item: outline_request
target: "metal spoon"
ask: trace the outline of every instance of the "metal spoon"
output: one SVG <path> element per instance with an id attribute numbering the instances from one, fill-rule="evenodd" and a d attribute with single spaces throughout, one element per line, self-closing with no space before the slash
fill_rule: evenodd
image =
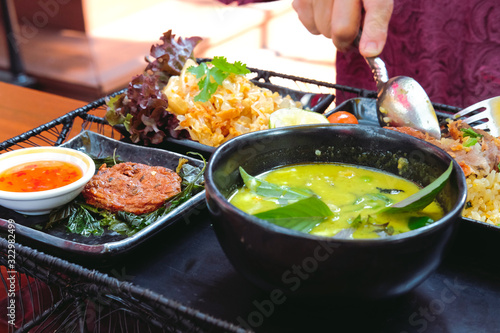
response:
<path id="1" fill-rule="evenodd" d="M 379 57 L 365 58 L 374 73 L 374 78 L 377 84 L 378 95 L 377 100 L 377 113 L 380 126 L 391 126 L 396 127 L 407 126 L 427 133 L 431 136 L 437 139 L 441 139 L 441 133 L 439 123 L 435 111 L 429 98 L 425 91 L 417 81 L 412 78 L 404 76 L 399 76 L 389 79 L 385 65 Z"/>
<path id="2" fill-rule="evenodd" d="M 385 63 L 378 57 L 367 57 L 365 59 L 372 70 L 377 86 L 378 95 L 377 100 L 377 113 L 380 126 L 389 126 L 398 127 L 407 126 L 427 133 L 431 136 L 437 139 L 441 139 L 441 133 L 439 123 L 435 111 L 427 94 L 418 82 L 412 78 L 404 76 L 399 76 L 389 79 Z M 360 32 L 355 40 L 353 44 L 358 48 L 361 32 Z"/>

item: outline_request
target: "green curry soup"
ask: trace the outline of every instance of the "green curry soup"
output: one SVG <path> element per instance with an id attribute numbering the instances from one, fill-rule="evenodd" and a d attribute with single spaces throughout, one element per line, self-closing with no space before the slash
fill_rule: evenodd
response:
<path id="1" fill-rule="evenodd" d="M 396 214 L 390 213 L 377 213 L 383 208 L 400 201 L 420 190 L 419 186 L 410 181 L 391 174 L 372 169 L 350 165 L 331 163 L 324 164 L 308 164 L 292 165 L 272 170 L 256 177 L 270 183 L 304 189 L 311 191 L 328 206 L 333 214 L 325 218 L 313 226 L 309 233 L 324 236 L 333 236 L 342 230 L 349 230 L 352 238 L 374 238 L 402 233 L 436 221 L 444 215 L 443 210 L 435 200 L 422 211 Z M 262 197 L 244 186 L 231 195 L 230 201 L 233 205 L 250 214 L 255 214 L 274 209 L 284 205 L 281 199 L 274 197 Z"/>

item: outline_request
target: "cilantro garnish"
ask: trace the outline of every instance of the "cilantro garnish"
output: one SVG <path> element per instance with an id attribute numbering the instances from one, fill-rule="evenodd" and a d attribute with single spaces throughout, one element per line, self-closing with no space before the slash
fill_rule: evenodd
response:
<path id="1" fill-rule="evenodd" d="M 473 129 L 469 128 L 462 128 L 460 129 L 463 133 L 464 138 L 465 137 L 478 138 L 482 137 L 483 135 L 480 134 L 475 132 Z"/>
<path id="2" fill-rule="evenodd" d="M 466 139 L 463 144 L 464 147 L 470 147 L 475 145 L 478 141 L 477 139 L 482 137 L 483 135 L 480 134 L 475 132 L 473 129 L 469 128 L 462 128 L 460 129 L 463 133 L 463 137 L 466 138 Z"/>
<path id="3" fill-rule="evenodd" d="M 250 73 L 245 64 L 238 61 L 234 63 L 229 63 L 225 57 L 217 56 L 210 62 L 205 62 L 196 67 L 192 66 L 188 68 L 188 71 L 196 76 L 199 80 L 198 85 L 200 92 L 195 96 L 194 101 L 207 102 L 217 89 L 222 84 L 223 80 L 225 79 L 231 74 L 241 75 Z M 208 66 L 210 64 L 213 66 Z"/>
<path id="4" fill-rule="evenodd" d="M 464 147 L 471 147 L 478 143 L 478 142 L 477 138 L 469 137 L 468 137 L 466 141 L 463 144 Z"/>

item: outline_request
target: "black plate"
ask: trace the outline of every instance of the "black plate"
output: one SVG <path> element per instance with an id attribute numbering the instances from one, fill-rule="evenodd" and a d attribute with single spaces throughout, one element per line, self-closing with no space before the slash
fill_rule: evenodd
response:
<path id="1" fill-rule="evenodd" d="M 43 224 L 48 220 L 48 215 L 34 216 L 27 216 L 13 211 L 4 207 L 0 206 L 0 229 L 7 230 L 9 224 L 7 220 L 11 219 L 16 222 L 16 236 L 24 239 L 30 243 L 35 242 L 37 247 L 42 246 L 44 250 L 57 252 L 58 256 L 70 257 L 74 255 L 97 258 L 106 258 L 125 253 L 166 228 L 180 222 L 189 222 L 189 216 L 191 212 L 205 205 L 205 191 L 202 191 L 166 215 L 144 229 L 129 237 L 123 236 L 115 232 L 106 231 L 102 236 L 91 236 L 87 237 L 67 232 L 62 225 L 45 231 L 41 231 L 33 228 L 37 225 Z M 181 157 L 188 159 L 190 164 L 202 167 L 204 162 L 191 156 L 186 156 L 176 153 L 154 148 L 150 148 L 124 143 L 89 131 L 85 131 L 61 146 L 71 148 L 88 153 L 96 157 L 103 157 L 112 156 L 114 151 L 121 160 L 166 167 L 175 170 Z"/>
<path id="2" fill-rule="evenodd" d="M 379 126 L 379 123 L 376 112 L 376 101 L 375 99 L 359 97 L 360 98 L 355 98 L 349 99 L 340 104 L 333 109 L 326 111 L 325 114 L 327 117 L 334 113 L 338 111 L 345 111 L 350 113 L 354 115 L 358 120 L 359 124 L 373 126 Z"/>
<path id="3" fill-rule="evenodd" d="M 365 125 L 380 126 L 376 112 L 377 108 L 376 99 L 372 98 L 358 97 L 356 98 L 352 98 L 345 101 L 340 104 L 333 109 L 325 111 L 324 113 L 327 117 L 333 113 L 339 111 L 346 111 L 351 113 L 357 117 L 359 121 L 359 123 Z M 436 109 L 436 107 L 443 107 L 443 105 L 437 104 L 432 104 L 435 105 L 435 111 L 438 118 L 440 122 L 449 118 L 452 114 L 450 110 L 444 111 Z M 449 110 L 452 107 L 448 107 Z"/>

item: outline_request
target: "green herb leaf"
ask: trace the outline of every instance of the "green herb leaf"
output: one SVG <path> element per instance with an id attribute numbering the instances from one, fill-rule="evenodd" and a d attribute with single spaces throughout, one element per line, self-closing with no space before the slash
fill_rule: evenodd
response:
<path id="1" fill-rule="evenodd" d="M 352 228 L 356 229 L 360 227 L 363 223 L 362 217 L 359 213 L 354 220 L 350 223 L 351 227 Z"/>
<path id="2" fill-rule="evenodd" d="M 469 128 L 463 128 L 459 129 L 463 132 L 463 137 L 479 138 L 483 136 L 483 135 L 480 134 L 475 132 L 473 129 Z"/>
<path id="3" fill-rule="evenodd" d="M 384 237 L 391 236 L 394 234 L 394 228 L 388 224 L 384 224 L 386 225 L 381 226 L 381 228 L 373 231 L 380 237 Z"/>
<path id="4" fill-rule="evenodd" d="M 188 68 L 189 72 L 195 75 L 198 80 L 198 85 L 200 92 L 195 96 L 194 100 L 197 101 L 204 102 L 208 101 L 225 79 L 231 74 L 242 75 L 250 73 L 246 66 L 240 62 L 236 62 L 233 64 L 229 63 L 225 57 L 220 57 L 216 56 L 211 62 L 206 63 L 202 63 L 196 67 L 194 66 Z M 208 66 L 210 63 L 212 66 Z"/>
<path id="5" fill-rule="evenodd" d="M 229 63 L 225 57 L 217 56 L 216 55 L 211 62 L 214 66 L 224 72 L 233 73 L 238 75 L 242 75 L 250 73 L 250 70 L 247 69 L 246 65 L 239 61 L 237 61 L 234 63 Z"/>
<path id="6" fill-rule="evenodd" d="M 467 137 L 467 139 L 463 144 L 464 147 L 469 147 L 473 146 L 478 143 L 478 142 L 477 138 L 471 137 Z"/>
<path id="7" fill-rule="evenodd" d="M 442 190 L 449 178 L 453 169 L 453 162 L 450 162 L 448 169 L 440 176 L 430 184 L 418 192 L 401 201 L 383 209 L 378 212 L 391 213 L 395 213 L 417 211 L 421 210 L 428 206 L 435 198 L 440 191 Z"/>
<path id="8" fill-rule="evenodd" d="M 393 203 L 391 199 L 380 193 L 371 194 L 373 193 L 367 193 L 357 198 L 350 209 L 343 211 L 360 211 L 366 208 L 370 208 L 375 209 L 380 208 L 387 207 Z"/>
<path id="9" fill-rule="evenodd" d="M 329 216 L 333 215 L 333 213 L 325 203 L 315 196 L 312 196 L 288 205 L 267 211 L 255 214 L 254 216 L 268 221 L 274 224 L 287 228 L 308 233 L 319 223 Z"/>
<path id="10" fill-rule="evenodd" d="M 434 221 L 433 219 L 427 216 L 413 216 L 412 218 L 411 216 L 408 222 L 408 226 L 410 230 L 414 230 L 425 226 L 433 223 Z"/>
<path id="11" fill-rule="evenodd" d="M 211 96 L 215 93 L 218 87 L 222 82 L 229 74 L 229 72 L 225 77 L 216 67 L 209 68 L 206 63 L 202 63 L 196 67 L 193 66 L 188 69 L 188 71 L 194 74 L 198 80 L 198 85 L 200 92 L 195 96 L 194 100 L 197 101 L 205 102 L 209 100 Z M 213 82 L 211 78 L 213 78 L 215 82 Z M 218 79 L 220 83 L 217 82 Z"/>
<path id="12" fill-rule="evenodd" d="M 296 200 L 310 197 L 315 194 L 307 189 L 294 188 L 286 186 L 277 185 L 257 178 L 250 175 L 240 166 L 239 170 L 245 186 L 255 193 L 262 196 L 276 198 L 286 200 Z"/>

